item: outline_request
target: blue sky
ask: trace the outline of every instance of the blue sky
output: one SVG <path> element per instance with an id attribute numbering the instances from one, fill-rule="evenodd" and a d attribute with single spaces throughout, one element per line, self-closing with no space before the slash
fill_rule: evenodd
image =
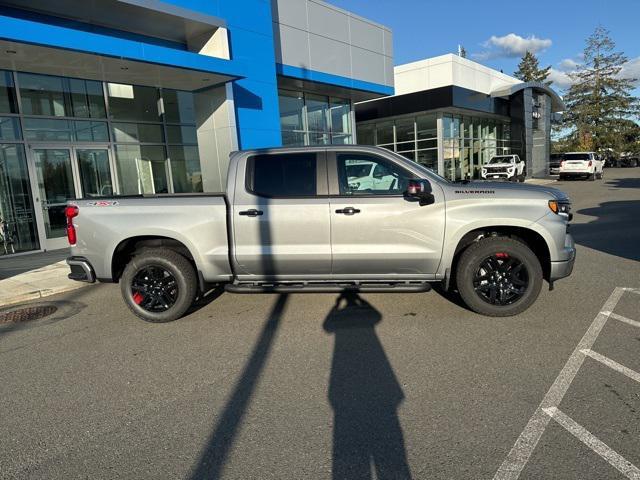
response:
<path id="1" fill-rule="evenodd" d="M 630 60 L 626 72 L 640 79 L 640 0 L 537 0 L 533 1 L 511 0 L 474 1 L 470 0 L 445 1 L 419 0 L 327 0 L 333 4 L 388 26 L 393 30 L 395 63 L 399 64 L 448 53 L 456 53 L 458 42 L 465 47 L 469 58 L 510 74 L 516 69 L 521 50 L 526 47 L 536 50 L 542 66 L 552 65 L 557 88 L 562 90 L 568 80 L 566 74 L 572 67 L 572 61 L 578 61 L 587 37 L 599 24 L 609 29 L 618 49 L 623 51 Z"/>

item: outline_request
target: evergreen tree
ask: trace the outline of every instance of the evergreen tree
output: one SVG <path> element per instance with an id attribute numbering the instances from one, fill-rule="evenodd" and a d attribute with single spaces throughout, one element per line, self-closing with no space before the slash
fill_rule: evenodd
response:
<path id="1" fill-rule="evenodd" d="M 628 58 L 621 52 L 616 52 L 614 42 L 605 28 L 597 27 L 593 34 L 587 39 L 584 51 L 584 60 L 570 76 L 573 82 L 564 98 L 566 109 L 563 116 L 563 123 L 571 131 L 568 135 L 584 150 L 599 150 L 618 147 L 621 121 L 638 113 L 638 99 L 631 95 L 635 79 L 621 78 L 620 73 Z"/>
<path id="2" fill-rule="evenodd" d="M 551 81 L 547 80 L 550 72 L 551 66 L 544 68 L 540 68 L 538 59 L 535 54 L 528 51 L 526 51 L 518 65 L 518 69 L 514 73 L 515 77 L 525 82 L 540 82 L 546 85 L 551 85 Z"/>

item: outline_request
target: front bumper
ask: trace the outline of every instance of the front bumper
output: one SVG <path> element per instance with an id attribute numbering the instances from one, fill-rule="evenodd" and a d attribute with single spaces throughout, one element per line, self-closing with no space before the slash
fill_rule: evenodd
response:
<path id="1" fill-rule="evenodd" d="M 549 280 L 550 282 L 570 276 L 573 270 L 576 254 L 575 244 L 571 235 L 567 234 L 563 255 L 568 260 L 558 261 L 551 261 L 550 276 Z"/>
<path id="2" fill-rule="evenodd" d="M 95 274 L 93 268 L 86 258 L 82 257 L 69 257 L 66 261 L 70 268 L 70 272 L 67 278 L 78 281 L 82 281 L 90 283 L 94 283 L 96 279 Z"/>
<path id="3" fill-rule="evenodd" d="M 509 179 L 513 177 L 514 176 L 506 172 L 488 172 L 485 174 L 481 174 L 482 178 L 485 179 Z"/>

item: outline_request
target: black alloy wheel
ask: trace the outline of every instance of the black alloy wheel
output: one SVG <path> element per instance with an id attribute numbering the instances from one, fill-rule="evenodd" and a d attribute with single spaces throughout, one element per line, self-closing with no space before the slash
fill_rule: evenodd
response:
<path id="1" fill-rule="evenodd" d="M 504 252 L 497 252 L 483 260 L 476 271 L 473 280 L 473 287 L 480 298 L 484 301 L 492 305 L 505 306 L 510 305 L 518 301 L 526 291 L 529 284 L 529 275 L 526 266 L 516 257 Z"/>
<path id="2" fill-rule="evenodd" d="M 170 309 L 177 301 L 179 292 L 175 277 L 167 270 L 160 266 L 150 265 L 144 267 L 136 273 L 131 283 L 132 301 L 148 312 L 157 313 L 164 312 Z"/>

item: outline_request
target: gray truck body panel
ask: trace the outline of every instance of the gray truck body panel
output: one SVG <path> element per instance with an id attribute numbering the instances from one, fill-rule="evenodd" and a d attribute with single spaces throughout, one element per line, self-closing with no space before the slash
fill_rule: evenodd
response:
<path id="1" fill-rule="evenodd" d="M 231 155 L 226 195 L 163 196 L 132 198 L 115 197 L 106 201 L 84 200 L 73 202 L 79 206 L 79 215 L 73 219 L 78 235 L 77 245 L 72 248 L 72 256 L 87 258 L 99 280 L 113 280 L 112 257 L 121 243 L 135 237 L 161 237 L 181 242 L 189 251 L 203 279 L 208 282 L 313 281 L 355 280 L 359 281 L 414 280 L 431 281 L 444 279 L 453 262 L 458 243 L 472 230 L 506 227 L 517 227 L 537 232 L 549 248 L 551 281 L 571 273 L 575 251 L 572 238 L 567 232 L 567 217 L 553 213 L 548 206 L 549 200 L 569 201 L 564 193 L 551 187 L 497 182 L 450 183 L 419 165 L 384 149 L 362 146 L 330 146 L 263 150 L 236 152 Z M 247 191 L 245 179 L 248 158 L 257 154 L 275 154 L 287 152 L 319 152 L 327 166 L 327 194 L 309 198 L 264 198 Z M 340 196 L 336 190 L 335 152 L 355 152 L 383 157 L 429 182 L 434 203 L 422 206 L 399 196 Z M 361 210 L 356 216 L 336 215 L 336 210 L 349 207 Z M 263 212 L 259 217 L 244 216 L 239 213 L 253 209 Z"/>

